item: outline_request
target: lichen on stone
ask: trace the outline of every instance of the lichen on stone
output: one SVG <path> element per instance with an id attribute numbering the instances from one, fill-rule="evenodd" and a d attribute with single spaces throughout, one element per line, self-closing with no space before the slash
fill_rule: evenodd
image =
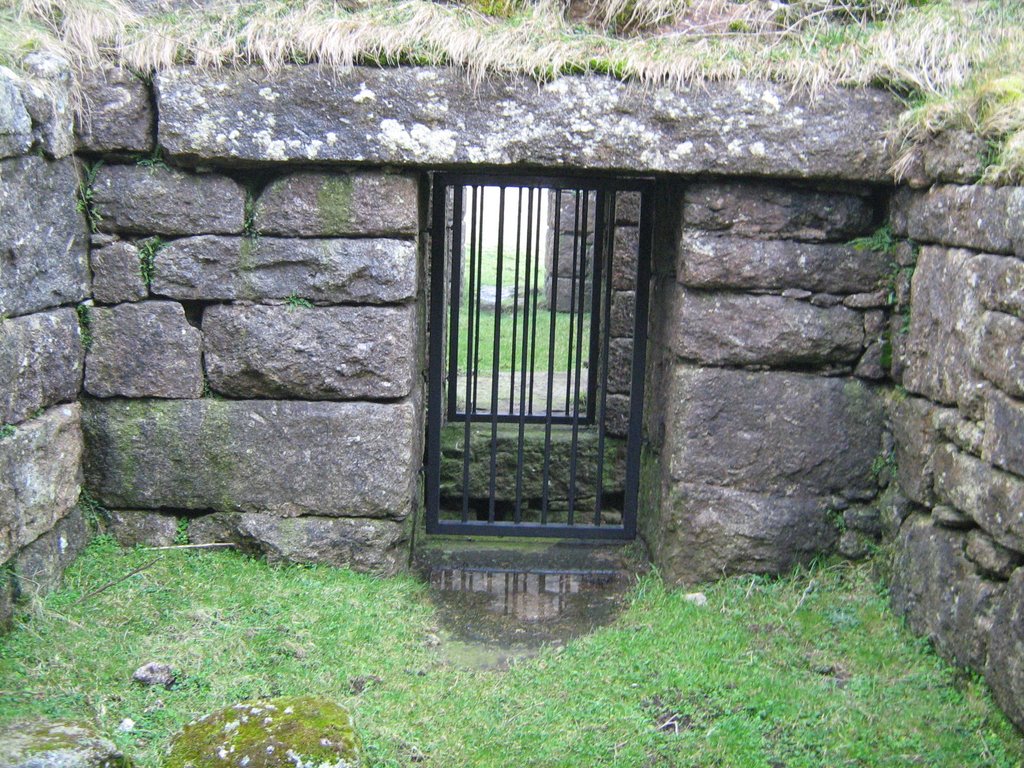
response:
<path id="1" fill-rule="evenodd" d="M 85 724 L 71 721 L 14 722 L 0 730 L 0 760 L 5 767 L 21 768 L 132 768 L 131 760 L 118 751 L 114 744 L 98 735 L 92 728 Z"/>
<path id="2" fill-rule="evenodd" d="M 363 765 L 361 746 L 348 711 L 334 702 L 309 696 L 242 702 L 205 716 L 185 727 L 174 739 L 164 768 L 205 768 L 210 765 L 225 768 L 359 768 Z"/>

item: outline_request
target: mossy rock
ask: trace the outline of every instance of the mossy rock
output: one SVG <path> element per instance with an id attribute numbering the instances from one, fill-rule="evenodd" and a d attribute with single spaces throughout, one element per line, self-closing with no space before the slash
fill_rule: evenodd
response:
<path id="1" fill-rule="evenodd" d="M 121 753 L 113 743 L 101 737 L 89 726 L 78 722 L 64 721 L 21 721 L 0 728 L 0 763 L 7 768 L 131 768 L 132 762 Z"/>
<path id="2" fill-rule="evenodd" d="M 258 700 L 236 704 L 208 715 L 186 726 L 173 740 L 164 768 L 345 768 L 362 767 L 362 750 L 348 710 L 333 702 L 313 697 L 286 697 L 269 700 Z"/>

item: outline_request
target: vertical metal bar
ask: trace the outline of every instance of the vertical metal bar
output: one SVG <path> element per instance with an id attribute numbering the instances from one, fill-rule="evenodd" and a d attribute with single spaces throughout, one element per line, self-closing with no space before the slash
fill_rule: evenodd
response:
<path id="1" fill-rule="evenodd" d="M 469 299 L 467 307 L 466 391 L 463 454 L 462 510 L 461 517 L 463 523 L 468 522 L 469 514 L 469 474 L 471 450 L 471 416 L 475 408 L 473 382 L 476 372 L 474 349 L 478 344 L 473 328 L 474 312 L 475 306 L 478 302 L 478 293 L 475 252 L 476 244 L 478 187 L 473 187 L 470 221 L 469 284 Z"/>
<path id="2" fill-rule="evenodd" d="M 553 290 L 550 291 L 549 310 L 549 339 L 545 419 L 544 459 L 542 477 L 542 497 L 541 524 L 547 524 L 550 499 L 549 491 L 553 387 L 553 374 L 557 302 L 557 282 L 560 241 L 560 226 L 561 190 L 557 190 L 555 197 L 556 202 L 552 262 L 552 274 L 554 278 Z"/>
<path id="3" fill-rule="evenodd" d="M 578 457 L 580 379 L 582 368 L 582 342 L 583 318 L 586 294 L 583 288 L 586 278 L 586 242 L 588 235 L 588 207 L 590 194 L 584 189 L 582 205 L 582 230 L 583 256 L 579 277 L 581 285 L 575 315 L 570 314 L 570 319 L 576 322 L 576 338 L 575 361 L 573 369 L 575 373 L 572 397 L 573 406 L 568 495 L 568 525 L 572 526 L 574 522 L 576 487 L 576 476 Z M 580 230 L 578 229 L 575 237 L 580 238 Z"/>
<path id="4" fill-rule="evenodd" d="M 530 187 L 528 191 L 527 220 L 527 238 L 525 260 L 524 316 L 522 341 L 523 349 L 522 356 L 524 367 L 520 382 L 520 387 L 517 452 L 514 522 L 518 525 L 522 519 L 522 497 L 525 431 L 525 423 L 527 396 L 526 390 L 527 382 L 527 371 L 526 364 L 531 328 L 530 319 L 530 284 L 532 260 L 534 256 L 531 247 L 533 236 L 533 208 L 534 188 Z M 520 202 L 523 194 L 520 190 Z M 534 293 L 534 304 L 537 299 Z"/>
<path id="5" fill-rule="evenodd" d="M 543 253 L 541 245 L 541 235 L 542 227 L 541 212 L 543 208 L 543 191 L 538 187 L 537 194 L 536 230 L 534 234 L 535 239 L 534 248 L 534 273 L 533 292 L 534 300 L 532 316 L 533 335 L 531 339 L 531 348 L 529 368 L 530 372 L 529 403 L 528 413 L 534 414 L 534 399 L 535 385 L 537 333 L 537 314 L 540 301 L 539 284 L 541 269 L 540 261 Z"/>
<path id="6" fill-rule="evenodd" d="M 459 185 L 454 187 L 445 186 L 442 208 L 447 206 L 447 193 L 450 188 L 453 194 L 451 239 L 447 249 L 451 256 L 451 275 L 449 324 L 450 330 L 449 346 L 448 389 L 448 418 L 453 418 L 457 412 L 460 308 L 461 308 L 461 295 L 462 245 L 463 187 Z"/>
<path id="7" fill-rule="evenodd" d="M 601 190 L 597 192 L 595 203 L 595 221 L 591 309 L 588 335 L 589 343 L 589 362 L 587 382 L 587 421 L 595 423 L 599 365 L 600 358 L 601 322 L 603 303 L 603 281 L 607 280 L 610 289 L 612 278 L 610 267 L 605 268 L 605 254 L 611 252 L 607 233 L 614 231 L 614 219 L 615 191 Z M 610 311 L 610 298 L 607 307 Z"/>
<path id="8" fill-rule="evenodd" d="M 511 350 L 511 364 L 508 414 L 512 414 L 514 410 L 515 396 L 515 378 L 518 348 L 519 304 L 519 288 L 522 236 L 523 190 L 520 186 L 517 191 L 516 237 L 514 269 L 513 316 L 513 326 Z"/>
<path id="9" fill-rule="evenodd" d="M 428 531 L 433 531 L 439 523 L 440 497 L 440 478 L 442 407 L 442 385 L 444 344 L 443 339 L 445 271 L 446 186 L 437 178 L 432 187 L 432 210 L 429 338 L 427 475 L 426 514 Z"/>
<path id="10" fill-rule="evenodd" d="M 606 200 L 598 204 L 597 213 L 600 218 L 596 222 L 596 228 L 600 235 L 595 234 L 595 302 L 600 295 L 599 271 L 605 269 L 603 316 L 598 326 L 601 343 L 600 359 L 596 350 L 598 334 L 592 334 L 592 365 L 600 370 L 600 406 L 597 411 L 596 422 L 598 430 L 597 483 L 594 517 L 594 526 L 600 526 L 603 501 L 603 479 L 607 408 L 607 384 L 609 372 L 608 364 L 611 329 L 611 305 L 613 281 L 614 237 L 616 195 L 612 192 Z M 596 317 L 602 305 L 598 303 L 594 305 L 592 317 Z M 591 375 L 591 383 L 596 385 L 597 378 Z"/>
<path id="11" fill-rule="evenodd" d="M 498 414 L 498 399 L 501 347 L 501 323 L 502 315 L 501 306 L 504 236 L 505 197 L 506 189 L 503 185 L 499 191 L 498 232 L 496 263 L 496 292 L 494 312 L 494 334 L 492 350 L 491 415 L 491 433 L 488 519 L 492 524 L 495 520 L 496 504 L 495 494 L 496 484 L 497 436 Z"/>
<path id="12" fill-rule="evenodd" d="M 637 280 L 635 288 L 636 302 L 634 326 L 630 400 L 630 414 L 627 444 L 627 460 L 623 522 L 626 535 L 631 538 L 636 536 L 642 428 L 642 415 L 647 337 L 647 321 L 651 267 L 650 261 L 652 250 L 654 221 L 652 208 L 653 196 L 651 189 L 646 187 L 641 194 L 641 210 L 639 226 L 639 247 L 637 257 Z"/>
<path id="13" fill-rule="evenodd" d="M 574 190 L 574 224 L 570 288 L 569 315 L 568 319 L 569 333 L 566 357 L 566 384 L 564 413 L 569 416 L 571 405 L 571 397 L 573 373 L 574 339 L 578 344 L 578 337 L 574 336 L 575 326 L 578 267 L 581 249 L 585 258 L 585 237 L 581 248 L 580 241 L 581 222 L 580 224 L 581 190 Z M 586 227 L 585 220 L 581 227 L 585 233 Z M 586 192 L 582 193 L 585 207 Z"/>
<path id="14" fill-rule="evenodd" d="M 477 281 L 475 329 L 474 334 L 476 341 L 474 348 L 475 353 L 472 364 L 473 380 L 473 405 L 470 414 L 476 414 L 478 407 L 479 361 L 480 344 L 481 302 L 483 283 L 483 224 L 485 209 L 484 205 L 486 188 L 476 186 L 474 190 L 474 195 L 479 189 L 479 211 L 474 210 L 474 215 L 476 222 L 477 240 L 475 244 Z"/>

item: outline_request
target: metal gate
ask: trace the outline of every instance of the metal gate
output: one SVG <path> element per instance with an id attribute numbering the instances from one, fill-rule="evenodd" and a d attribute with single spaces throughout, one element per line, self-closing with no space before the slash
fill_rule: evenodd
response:
<path id="1" fill-rule="evenodd" d="M 652 222 L 649 181 L 438 173 L 433 182 L 432 200 L 426 501 L 428 533 L 633 539 L 636 532 Z"/>

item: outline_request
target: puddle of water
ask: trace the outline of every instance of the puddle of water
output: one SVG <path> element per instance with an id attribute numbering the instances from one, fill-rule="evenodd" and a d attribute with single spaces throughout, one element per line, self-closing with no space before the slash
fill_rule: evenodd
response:
<path id="1" fill-rule="evenodd" d="M 501 667 L 516 659 L 535 655 L 543 645 L 561 646 L 573 638 L 611 622 L 618 613 L 630 581 L 615 571 L 574 572 L 505 570 L 485 568 L 436 567 L 429 571 L 430 595 L 438 610 L 443 640 L 439 649 L 445 660 L 455 665 L 476 668 Z"/>

